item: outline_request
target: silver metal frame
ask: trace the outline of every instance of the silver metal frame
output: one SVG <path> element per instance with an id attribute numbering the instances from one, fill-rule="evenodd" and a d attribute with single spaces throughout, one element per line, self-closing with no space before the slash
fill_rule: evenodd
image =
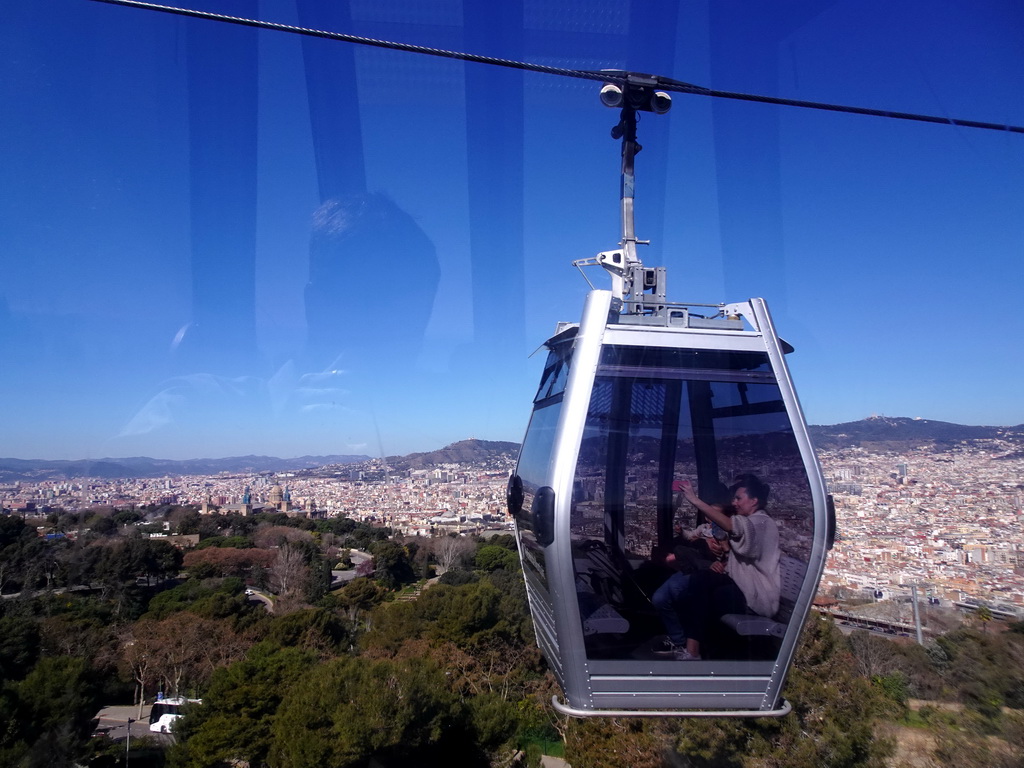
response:
<path id="1" fill-rule="evenodd" d="M 606 717 L 661 717 L 674 716 L 697 717 L 738 717 L 742 718 L 755 717 L 782 717 L 792 712 L 792 706 L 788 701 L 784 700 L 779 708 L 770 710 L 734 710 L 720 711 L 706 710 L 681 712 L 667 712 L 663 710 L 600 710 L 600 711 L 576 709 L 563 704 L 557 697 L 552 697 L 552 706 L 561 714 L 580 718 L 597 716 Z"/>
<path id="2" fill-rule="evenodd" d="M 618 313 L 619 303 L 611 291 L 594 290 L 588 295 L 573 352 L 573 360 L 564 394 L 549 469 L 549 483 L 555 494 L 555 539 L 545 550 L 547 596 L 527 573 L 531 608 L 554 620 L 556 648 L 549 642 L 540 642 L 565 693 L 567 703 L 555 701 L 556 710 L 571 716 L 677 716 L 718 717 L 784 716 L 790 709 L 788 702 L 779 703 L 780 693 L 825 563 L 828 514 L 824 481 L 771 318 L 763 299 L 755 299 L 723 308 L 728 324 L 721 328 L 692 328 L 632 321 L 632 316 Z M 813 540 L 806 576 L 775 661 L 590 660 L 587 656 L 576 591 L 570 524 L 572 492 L 578 455 L 601 351 L 604 344 L 760 351 L 768 354 L 808 478 L 813 506 Z M 736 331 L 738 315 L 745 318 L 751 329 Z"/>

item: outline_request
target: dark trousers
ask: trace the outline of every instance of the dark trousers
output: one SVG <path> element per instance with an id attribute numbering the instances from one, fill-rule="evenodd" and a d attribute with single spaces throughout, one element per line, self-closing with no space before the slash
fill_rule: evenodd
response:
<path id="1" fill-rule="evenodd" d="M 723 615 L 731 613 L 747 613 L 747 604 L 744 595 L 735 583 L 727 575 L 708 570 L 692 573 L 686 594 L 681 602 L 680 613 L 686 636 L 702 643 L 707 639 L 709 628 L 713 622 L 717 622 Z"/>

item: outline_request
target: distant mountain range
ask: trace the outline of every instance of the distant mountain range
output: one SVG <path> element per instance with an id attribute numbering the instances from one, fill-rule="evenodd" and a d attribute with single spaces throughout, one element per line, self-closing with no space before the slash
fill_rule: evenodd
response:
<path id="1" fill-rule="evenodd" d="M 211 475 L 223 472 L 284 472 L 308 469 L 330 464 L 348 464 L 366 461 L 371 457 L 363 455 L 308 456 L 286 459 L 274 457 L 251 455 L 216 459 L 170 460 L 145 457 L 109 458 L 94 460 L 32 460 L 0 458 L 0 482 L 59 480 L 80 477 L 89 477 L 105 479 L 163 477 L 169 475 Z"/>
<path id="2" fill-rule="evenodd" d="M 469 439 L 454 443 L 441 449 L 429 452 L 411 454 L 404 456 L 392 456 L 387 459 L 389 465 L 396 468 L 420 469 L 444 464 L 463 463 L 482 464 L 490 460 L 513 458 L 518 454 L 519 443 L 504 441 L 490 441 L 474 439 Z"/>
<path id="3" fill-rule="evenodd" d="M 367 455 L 328 455 L 285 459 L 263 456 L 253 456 L 175 461 L 144 457 L 67 461 L 0 459 L 0 483 L 23 482 L 89 477 L 108 479 L 161 477 L 169 475 L 210 475 L 222 472 L 284 472 L 314 469 L 323 466 L 353 464 L 371 460 Z M 946 422 L 898 417 L 873 416 L 863 420 L 828 426 L 809 426 L 816 448 L 828 450 L 858 446 L 871 450 L 902 451 L 924 446 L 940 451 L 948 450 L 965 442 L 1000 441 L 1007 457 L 1024 457 L 1024 425 L 1005 427 L 959 425 Z M 394 469 L 420 469 L 446 464 L 483 464 L 501 459 L 514 458 L 519 448 L 518 443 L 470 439 L 457 442 L 435 451 L 388 457 L 387 464 Z"/>
<path id="4" fill-rule="evenodd" d="M 938 451 L 947 450 L 968 441 L 1002 441 L 1014 446 L 1018 453 L 1024 450 L 1024 425 L 1006 427 L 961 425 L 947 422 L 899 417 L 873 416 L 863 420 L 828 426 L 810 426 L 809 431 L 817 449 L 833 449 L 857 446 L 870 450 L 885 450 L 900 451 L 926 446 Z"/>

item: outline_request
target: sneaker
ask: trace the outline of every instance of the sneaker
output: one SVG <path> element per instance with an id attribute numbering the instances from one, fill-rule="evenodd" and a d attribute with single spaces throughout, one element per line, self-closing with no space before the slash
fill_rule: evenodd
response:
<path id="1" fill-rule="evenodd" d="M 701 660 L 701 656 L 699 654 L 695 655 L 690 653 L 685 647 L 680 646 L 675 649 L 674 656 L 675 660 Z"/>
<path id="2" fill-rule="evenodd" d="M 685 639 L 682 644 L 677 644 L 667 637 L 659 642 L 656 642 L 653 648 L 654 655 L 674 657 L 680 651 L 685 651 Z"/>

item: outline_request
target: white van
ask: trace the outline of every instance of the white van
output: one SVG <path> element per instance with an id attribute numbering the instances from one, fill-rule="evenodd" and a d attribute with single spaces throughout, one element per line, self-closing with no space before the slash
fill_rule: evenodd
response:
<path id="1" fill-rule="evenodd" d="M 150 732 L 168 733 L 172 732 L 175 723 L 184 713 L 188 706 L 202 703 L 202 699 L 190 699 L 182 697 L 172 697 L 157 700 L 152 706 L 149 719 L 149 728 Z"/>

